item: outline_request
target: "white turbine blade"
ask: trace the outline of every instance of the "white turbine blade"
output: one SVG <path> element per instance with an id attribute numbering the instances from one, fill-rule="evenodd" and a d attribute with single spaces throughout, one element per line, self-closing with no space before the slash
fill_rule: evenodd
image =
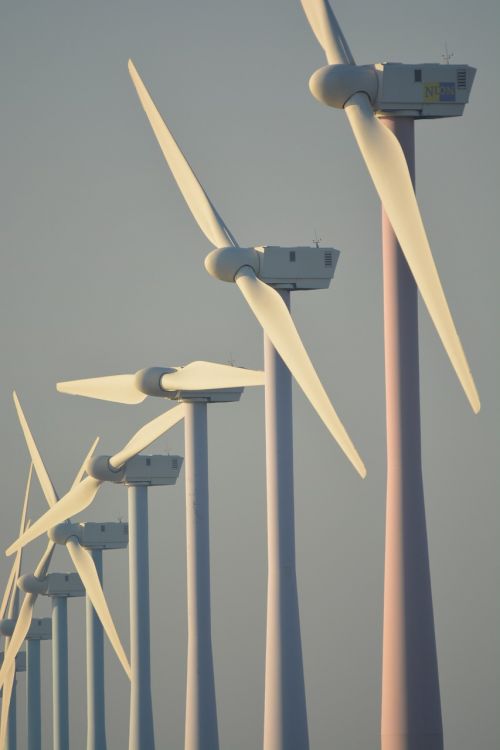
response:
<path id="1" fill-rule="evenodd" d="M 166 390 L 204 390 L 237 387 L 256 386 L 264 384 L 264 372 L 221 364 L 202 361 L 195 361 L 173 372 L 162 375 L 160 383 L 162 388 Z"/>
<path id="2" fill-rule="evenodd" d="M 18 398 L 14 390 L 13 397 L 15 406 L 28 449 L 44 494 L 49 506 L 53 506 L 58 500 L 58 496 L 50 479 L 32 435 Z"/>
<path id="3" fill-rule="evenodd" d="M 480 410 L 480 400 L 470 369 L 451 315 L 431 252 L 403 151 L 396 137 L 374 116 L 371 104 L 366 94 L 358 93 L 352 97 L 344 107 L 359 147 L 379 196 L 428 311 L 459 380 L 475 413 Z"/>
<path id="4" fill-rule="evenodd" d="M 172 172 L 174 178 L 182 194 L 201 230 L 215 247 L 237 246 L 235 239 L 214 207 L 166 125 L 152 100 L 133 63 L 130 59 L 128 67 L 131 78 L 145 112 L 165 158 Z"/>
<path id="5" fill-rule="evenodd" d="M 330 5 L 328 0 L 301 0 L 302 6 L 308 21 L 319 43 L 323 49 L 330 65 L 339 64 L 356 64 L 346 40 Z"/>
<path id="6" fill-rule="evenodd" d="M 130 665 L 117 632 L 105 598 L 94 562 L 89 552 L 82 547 L 75 538 L 71 538 L 65 543 L 68 551 L 85 588 L 88 596 L 117 655 L 127 675 L 131 680 L 131 672 Z"/>
<path id="7" fill-rule="evenodd" d="M 0 620 L 4 619 L 11 593 L 17 579 L 17 568 L 18 556 L 16 555 L 9 574 L 1 605 L 0 606 Z"/>
<path id="8" fill-rule="evenodd" d="M 86 465 L 89 460 L 93 454 L 98 443 L 100 438 L 98 436 L 94 441 L 89 451 L 79 469 L 76 475 L 72 485 L 70 491 L 80 484 L 82 480 L 86 470 Z"/>
<path id="9" fill-rule="evenodd" d="M 14 616 L 14 611 L 16 591 L 16 584 L 19 577 L 22 561 L 22 549 L 17 551 L 9 576 L 2 603 L 0 606 L 0 620 L 4 618 L 5 613 L 10 600 L 8 615 L 9 619 Z M 19 534 L 21 535 L 30 525 L 30 521 L 26 520 L 27 509 L 34 465 L 31 461 L 28 475 L 23 506 L 21 516 Z M 0 742 L 0 748 L 2 747 Z"/>
<path id="10" fill-rule="evenodd" d="M 143 427 L 133 436 L 122 450 L 109 459 L 109 463 L 112 468 L 117 469 L 123 465 L 131 458 L 143 450 L 160 437 L 184 417 L 185 412 L 184 405 L 181 404 L 154 419 Z"/>
<path id="11" fill-rule="evenodd" d="M 91 477 L 87 477 L 64 496 L 42 516 L 25 532 L 13 543 L 7 548 L 6 552 L 7 556 L 12 554 L 41 535 L 48 532 L 51 528 L 77 514 L 90 505 L 94 498 L 101 483 L 101 481 Z"/>
<path id="12" fill-rule="evenodd" d="M 30 465 L 26 487 L 24 501 L 21 515 L 20 526 L 20 534 L 25 530 L 27 510 L 30 491 L 33 471 L 34 466 L 32 461 Z"/>
<path id="13" fill-rule="evenodd" d="M 3 685 L 11 667 L 15 664 L 15 659 L 17 654 L 21 647 L 30 627 L 33 615 L 33 609 L 37 598 L 37 594 L 26 594 L 22 603 L 14 630 L 4 655 L 4 660 L 0 670 L 0 687 Z"/>
<path id="14" fill-rule="evenodd" d="M 131 404 L 139 404 L 146 398 L 146 394 L 142 393 L 137 387 L 135 381 L 135 374 L 123 374 L 121 375 L 100 377 L 85 379 L 61 382 L 56 385 L 57 390 L 62 393 L 87 397 L 120 403 Z"/>
<path id="15" fill-rule="evenodd" d="M 335 411 L 319 379 L 300 338 L 286 305 L 280 295 L 272 288 L 258 279 L 251 267 L 245 266 L 237 274 L 235 280 L 246 300 L 265 332 L 303 391 L 332 435 L 358 472 L 362 477 L 366 477 L 366 468 Z"/>
<path id="16" fill-rule="evenodd" d="M 0 748 L 6 748 L 6 741 L 10 706 L 12 695 L 15 678 L 15 662 L 11 666 L 5 678 L 2 691 L 2 701 L 0 727 Z"/>

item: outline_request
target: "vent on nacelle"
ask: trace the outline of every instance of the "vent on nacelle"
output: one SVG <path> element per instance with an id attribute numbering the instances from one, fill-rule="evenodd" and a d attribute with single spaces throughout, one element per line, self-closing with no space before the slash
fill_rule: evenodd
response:
<path id="1" fill-rule="evenodd" d="M 176 458 L 172 459 L 172 466 L 174 470 L 177 470 L 178 468 L 178 460 L 179 459 Z"/>
<path id="2" fill-rule="evenodd" d="M 461 89 L 465 89 L 467 85 L 467 81 L 466 70 L 462 69 L 457 71 L 457 88 Z"/>
<path id="3" fill-rule="evenodd" d="M 333 263 L 332 252 L 330 251 L 325 251 L 324 256 L 324 263 L 325 267 L 331 267 Z"/>

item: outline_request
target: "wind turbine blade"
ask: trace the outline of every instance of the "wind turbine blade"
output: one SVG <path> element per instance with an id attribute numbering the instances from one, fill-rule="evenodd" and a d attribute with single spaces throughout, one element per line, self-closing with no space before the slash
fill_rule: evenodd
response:
<path id="1" fill-rule="evenodd" d="M 16 584 L 21 566 L 22 558 L 22 552 L 20 549 L 17 553 L 11 568 L 0 608 L 0 620 L 3 619 L 12 593 Z M 24 501 L 21 516 L 19 535 L 21 535 L 29 525 L 26 521 L 26 515 L 33 470 L 33 464 L 31 461 L 27 482 Z M 11 599 L 11 609 L 12 607 L 13 599 Z M 4 747 L 0 742 L 0 748 Z"/>
<path id="2" fill-rule="evenodd" d="M 185 412 L 184 405 L 181 404 L 154 419 L 143 427 L 133 436 L 122 450 L 109 459 L 109 463 L 112 468 L 117 469 L 124 465 L 128 460 L 143 450 L 160 437 L 184 417 Z"/>
<path id="3" fill-rule="evenodd" d="M 117 632 L 105 598 L 94 562 L 90 554 L 78 542 L 75 538 L 70 538 L 65 544 L 85 588 L 88 596 L 119 659 L 127 675 L 131 680 L 131 672 L 130 665 Z"/>
<path id="4" fill-rule="evenodd" d="M 163 375 L 160 382 L 162 388 L 166 390 L 205 390 L 236 387 L 264 385 L 264 372 L 204 361 L 195 361 L 173 372 Z"/>
<path id="5" fill-rule="evenodd" d="M 236 241 L 208 197 L 162 118 L 141 79 L 132 61 L 129 60 L 128 67 L 131 78 L 145 112 L 165 158 L 172 172 L 174 178 L 185 200 L 201 230 L 213 245 L 218 248 L 231 246 L 237 246 Z"/>
<path id="6" fill-rule="evenodd" d="M 17 565 L 18 559 L 17 555 L 16 555 L 9 574 L 1 605 L 0 606 L 0 620 L 4 619 L 11 593 L 17 579 Z M 0 747 L 2 747 L 1 743 Z"/>
<path id="7" fill-rule="evenodd" d="M 60 523 L 77 514 L 90 505 L 94 498 L 101 483 L 101 481 L 91 477 L 87 477 L 64 496 L 42 516 L 25 532 L 14 542 L 7 548 L 6 555 L 11 555 L 19 549 L 48 531 L 53 527 Z"/>
<path id="8" fill-rule="evenodd" d="M 87 462 L 92 456 L 99 441 L 99 436 L 94 441 L 80 468 L 77 473 L 70 489 L 70 491 L 80 484 L 82 480 L 86 470 L 86 466 Z"/>
<path id="9" fill-rule="evenodd" d="M 47 471 L 44 465 L 39 452 L 32 435 L 18 398 L 14 390 L 13 395 L 14 403 L 29 452 L 42 489 L 49 506 L 53 506 L 58 501 L 58 497 Z"/>
<path id="10" fill-rule="evenodd" d="M 20 526 L 20 534 L 25 530 L 27 510 L 31 485 L 33 470 L 34 466 L 32 461 L 30 465 L 26 487 L 24 501 L 21 515 Z"/>
<path id="11" fill-rule="evenodd" d="M 7 648 L 4 654 L 4 660 L 0 670 L 0 686 L 3 685 L 10 668 L 15 662 L 16 655 L 20 649 L 31 624 L 33 613 L 33 609 L 37 598 L 37 594 L 26 594 L 21 607 L 19 613 L 15 627 Z"/>
<path id="12" fill-rule="evenodd" d="M 331 434 L 362 477 L 366 477 L 366 468 L 335 411 L 320 381 L 304 347 L 285 303 L 276 291 L 258 279 L 251 267 L 245 266 L 236 275 L 235 281 L 268 337 Z"/>
<path id="13" fill-rule="evenodd" d="M 371 104 L 366 94 L 358 93 L 351 98 L 345 106 L 346 113 L 373 182 L 434 325 L 474 412 L 478 412 L 480 408 L 479 396 L 446 300 L 434 261 L 418 206 L 405 157 L 397 138 L 374 116 Z"/>
<path id="14" fill-rule="evenodd" d="M 302 6 L 308 21 L 319 43 L 323 49 L 330 65 L 339 64 L 355 64 L 355 62 L 346 40 L 330 5 L 328 0 L 301 0 Z"/>
<path id="15" fill-rule="evenodd" d="M 11 700 L 15 678 L 15 659 L 13 664 L 10 668 L 5 678 L 2 691 L 2 701 L 0 727 L 0 748 L 6 748 L 6 740 Z"/>
<path id="16" fill-rule="evenodd" d="M 74 395 L 87 397 L 120 403 L 131 404 L 138 404 L 144 401 L 146 395 L 137 388 L 135 380 L 135 374 L 124 374 L 120 375 L 100 377 L 70 381 L 57 383 L 56 387 L 59 392 Z"/>

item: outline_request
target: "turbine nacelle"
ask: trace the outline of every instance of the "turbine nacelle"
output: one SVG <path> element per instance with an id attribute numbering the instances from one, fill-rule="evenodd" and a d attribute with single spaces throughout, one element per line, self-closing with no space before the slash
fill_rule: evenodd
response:
<path id="1" fill-rule="evenodd" d="M 213 250 L 205 259 L 205 269 L 216 279 L 234 283 L 238 274 L 245 267 L 251 268 L 257 277 L 267 285 L 294 290 L 328 289 L 340 254 L 335 248 L 298 246 L 292 247 L 268 246 L 257 246 L 252 248 L 226 247 Z"/>
<path id="2" fill-rule="evenodd" d="M 52 631 L 52 627 L 51 618 L 33 618 L 31 622 L 28 630 L 25 636 L 25 640 L 47 640 L 51 639 Z M 11 638 L 13 634 L 17 623 L 17 619 L 11 619 L 0 620 L 0 634 L 6 637 Z"/>
<path id="3" fill-rule="evenodd" d="M 157 486 L 172 485 L 176 482 L 182 466 L 183 458 L 177 455 L 160 455 L 138 455 L 132 458 L 117 470 L 112 467 L 110 461 L 110 456 L 100 456 L 91 458 L 86 464 L 86 470 L 89 475 L 100 481 L 126 484 L 131 485 L 142 485 Z M 85 541 L 80 540 L 85 547 Z"/>
<path id="4" fill-rule="evenodd" d="M 416 119 L 425 119 L 456 116 L 461 115 L 468 100 L 476 70 L 468 65 L 432 64 L 376 63 L 378 64 L 358 66 L 349 64 L 327 65 L 317 70 L 310 78 L 309 87 L 314 97 L 322 103 L 335 108 L 343 108 L 352 96 L 362 92 L 367 95 L 377 116 L 410 116 Z"/>
<path id="5" fill-rule="evenodd" d="M 44 579 L 40 579 L 32 574 L 23 575 L 18 581 L 18 586 L 23 592 L 52 597 L 76 597 L 85 595 L 85 590 L 80 578 L 77 573 L 50 573 Z"/>
<path id="6" fill-rule="evenodd" d="M 65 546 L 69 539 L 76 539 L 84 549 L 116 549 L 128 547 L 128 522 L 108 522 L 102 523 L 92 522 L 78 523 L 64 522 L 51 528 L 47 534 L 54 543 Z M 65 574 L 48 574 L 49 584 L 48 595 L 52 590 L 56 591 L 55 584 L 59 585 L 55 578 L 51 580 L 51 576 L 61 576 Z"/>

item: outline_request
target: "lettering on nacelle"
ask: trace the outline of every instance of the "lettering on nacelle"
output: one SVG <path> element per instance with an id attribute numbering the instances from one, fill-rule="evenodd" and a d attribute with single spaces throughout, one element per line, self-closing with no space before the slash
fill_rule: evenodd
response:
<path id="1" fill-rule="evenodd" d="M 427 82 L 423 84 L 424 92 L 424 102 L 444 102 L 448 101 L 453 102 L 456 100 L 455 82 L 433 82 L 427 83 Z"/>

